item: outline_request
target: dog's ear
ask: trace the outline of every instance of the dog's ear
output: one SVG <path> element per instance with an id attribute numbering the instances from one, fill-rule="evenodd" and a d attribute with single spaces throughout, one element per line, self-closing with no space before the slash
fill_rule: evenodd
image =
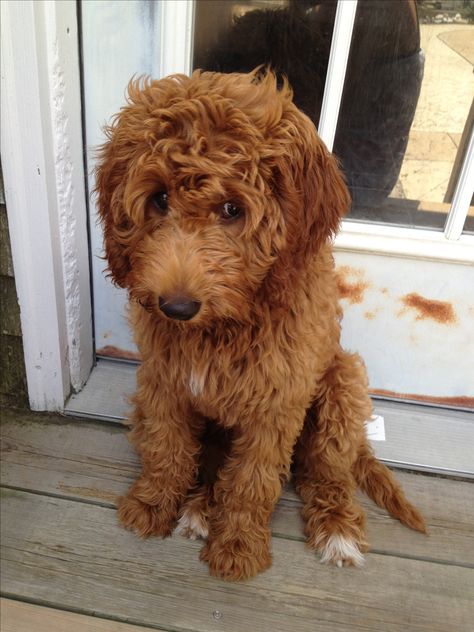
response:
<path id="1" fill-rule="evenodd" d="M 325 243 L 332 239 L 337 231 L 342 217 L 348 210 L 350 203 L 350 195 L 344 179 L 335 158 L 328 150 L 320 138 L 312 121 L 291 103 L 286 107 L 275 134 L 275 140 L 279 147 L 275 146 L 277 158 L 273 166 L 273 176 L 274 190 L 281 209 L 286 232 L 286 244 L 279 254 L 279 258 L 269 276 L 267 284 L 271 287 L 271 300 L 276 304 L 284 305 L 288 303 L 295 277 L 300 271 Z"/>
<path id="2" fill-rule="evenodd" d="M 123 111 L 113 119 L 112 123 L 104 128 L 107 140 L 96 152 L 97 162 L 95 170 L 95 186 L 94 191 L 96 198 L 99 217 L 103 229 L 105 256 L 108 263 L 108 273 L 115 285 L 122 287 L 127 287 L 127 276 L 130 271 L 129 254 L 132 246 L 133 224 L 124 207 L 125 190 L 130 163 L 134 155 L 133 149 L 134 145 L 133 140 L 127 132 L 126 115 Z"/>
<path id="3" fill-rule="evenodd" d="M 154 81 L 145 76 L 132 78 L 127 87 L 127 103 L 104 129 L 107 140 L 97 151 L 97 163 L 95 171 L 95 189 L 99 218 L 103 227 L 105 252 L 108 263 L 108 272 L 114 283 L 121 287 L 128 287 L 128 276 L 131 270 L 130 257 L 138 240 L 142 237 L 139 214 L 131 213 L 133 205 L 133 192 L 130 188 L 130 179 L 132 175 L 143 171 L 144 157 L 149 154 L 157 140 L 157 122 L 156 111 L 177 94 L 189 79 L 183 75 L 176 75 L 160 81 Z"/>

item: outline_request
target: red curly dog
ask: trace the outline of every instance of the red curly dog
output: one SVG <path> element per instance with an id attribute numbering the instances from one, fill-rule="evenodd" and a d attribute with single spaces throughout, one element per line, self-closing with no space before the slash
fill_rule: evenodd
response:
<path id="1" fill-rule="evenodd" d="M 303 515 L 308 543 L 328 563 L 360 565 L 367 547 L 363 512 L 355 497 L 357 486 L 406 525 L 424 532 L 424 520 L 406 499 L 388 469 L 376 461 L 367 442 L 364 425 L 372 413 L 365 368 L 359 357 L 340 348 L 340 318 L 331 241 L 349 204 L 349 194 L 335 161 L 318 137 L 312 122 L 294 106 L 288 85 L 278 88 L 273 74 L 222 74 L 196 71 L 190 78 L 179 74 L 159 81 L 137 81 L 130 83 L 128 103 L 108 126 L 96 174 L 99 209 L 110 273 L 116 284 L 129 290 L 130 316 L 141 356 L 131 438 L 142 460 L 143 471 L 119 505 L 121 524 L 142 536 L 170 536 L 178 521 L 178 530 L 188 536 L 208 538 L 201 555 L 214 575 L 231 580 L 249 578 L 271 565 L 269 521 L 292 462 L 296 487 L 304 502 Z"/>

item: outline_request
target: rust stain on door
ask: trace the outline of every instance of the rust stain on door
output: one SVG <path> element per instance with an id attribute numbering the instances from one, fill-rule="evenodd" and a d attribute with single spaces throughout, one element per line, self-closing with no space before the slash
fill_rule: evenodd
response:
<path id="1" fill-rule="evenodd" d="M 140 355 L 136 352 L 125 350 L 112 345 L 106 345 L 96 350 L 96 354 L 99 356 L 103 356 L 108 357 L 128 360 L 140 362 L 141 360 Z"/>
<path id="2" fill-rule="evenodd" d="M 381 308 L 374 308 L 376 309 L 366 311 L 364 314 L 364 317 L 368 320 L 374 320 L 377 316 L 381 310 Z"/>
<path id="3" fill-rule="evenodd" d="M 349 266 L 341 266 L 336 273 L 337 286 L 340 299 L 345 299 L 351 304 L 359 304 L 363 302 L 364 296 L 364 292 L 370 287 L 370 283 L 365 279 L 363 269 L 353 268 Z"/>
<path id="4" fill-rule="evenodd" d="M 451 303 L 427 298 L 415 293 L 411 293 L 402 297 L 401 299 L 407 309 L 413 310 L 417 313 L 416 320 L 423 320 L 430 319 L 441 324 L 454 324 L 458 320 L 454 309 Z M 407 310 L 402 310 L 401 315 Z"/>
<path id="5" fill-rule="evenodd" d="M 370 388 L 369 391 L 371 395 L 392 399 L 400 399 L 406 401 L 410 401 L 430 404 L 447 406 L 455 408 L 459 408 L 474 409 L 474 397 L 464 396 L 443 397 L 410 393 L 400 393 L 390 390 Z"/>

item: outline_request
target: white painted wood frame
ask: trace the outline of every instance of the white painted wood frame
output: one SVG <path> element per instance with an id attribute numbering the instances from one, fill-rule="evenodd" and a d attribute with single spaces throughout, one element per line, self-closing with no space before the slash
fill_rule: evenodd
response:
<path id="1" fill-rule="evenodd" d="M 358 222 L 349 220 L 343 220 L 342 227 L 335 240 L 335 250 L 388 255 L 386 256 L 401 256 L 412 259 L 420 259 L 436 261 L 448 261 L 472 266 L 474 262 L 474 235 L 465 234 L 460 236 L 456 241 L 448 239 L 444 233 L 432 230 Z"/>
<path id="2" fill-rule="evenodd" d="M 446 224 L 444 233 L 446 238 L 450 240 L 458 240 L 462 234 L 464 225 L 469 209 L 474 192 L 474 131 L 472 131 L 466 155 L 458 180 Z"/>
<path id="3" fill-rule="evenodd" d="M 76 5 L 75 1 L 21 0 L 1 3 L 1 122 L 2 128 L 1 153 L 15 277 L 20 307 L 26 370 L 30 405 L 33 410 L 61 410 L 71 390 L 79 390 L 86 381 L 93 363 L 92 319 L 90 293 L 86 201 L 84 179 L 79 60 Z"/>
<path id="4" fill-rule="evenodd" d="M 179 73 L 189 74 L 192 68 L 193 42 L 194 19 L 195 15 L 194 8 L 195 4 L 193 0 L 168 0 L 162 3 L 162 18 L 161 39 L 162 45 L 160 69 L 160 78 L 170 74 Z"/>
<path id="5" fill-rule="evenodd" d="M 338 2 L 336 12 L 327 71 L 326 75 L 325 86 L 318 128 L 318 133 L 330 151 L 332 151 L 336 132 L 346 73 L 358 0 L 346 0 Z"/>

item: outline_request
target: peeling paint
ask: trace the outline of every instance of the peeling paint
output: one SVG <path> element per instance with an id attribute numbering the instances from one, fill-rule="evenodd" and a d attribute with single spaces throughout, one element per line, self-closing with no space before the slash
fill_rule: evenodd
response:
<path id="1" fill-rule="evenodd" d="M 80 294 L 77 245 L 75 239 L 77 222 L 74 211 L 75 196 L 74 179 L 74 168 L 70 143 L 71 136 L 68 130 L 70 123 L 66 105 L 66 75 L 65 70 L 60 62 L 59 45 L 56 40 L 52 54 L 53 59 L 52 70 L 52 88 L 53 102 L 51 110 L 52 118 L 55 165 L 57 180 L 56 185 L 59 221 L 60 239 L 64 265 L 64 286 L 68 340 L 67 359 L 69 363 L 71 376 L 80 375 L 80 350 L 76 342 L 80 337 L 81 320 L 80 307 Z M 77 389 L 82 385 L 73 379 L 73 388 Z"/>
<path id="2" fill-rule="evenodd" d="M 452 324 L 456 323 L 457 319 L 455 311 L 451 303 L 432 299 L 428 299 L 416 293 L 410 293 L 401 298 L 401 300 L 407 309 L 411 309 L 417 312 L 416 320 L 423 320 L 430 319 L 441 324 Z M 401 315 L 407 310 L 402 310 L 400 314 Z"/>
<path id="3" fill-rule="evenodd" d="M 354 268 L 347 266 L 342 266 L 336 270 L 336 280 L 340 299 L 345 299 L 351 304 L 359 304 L 363 302 L 364 294 L 365 290 L 370 287 L 370 283 L 365 280 L 363 269 Z"/>

